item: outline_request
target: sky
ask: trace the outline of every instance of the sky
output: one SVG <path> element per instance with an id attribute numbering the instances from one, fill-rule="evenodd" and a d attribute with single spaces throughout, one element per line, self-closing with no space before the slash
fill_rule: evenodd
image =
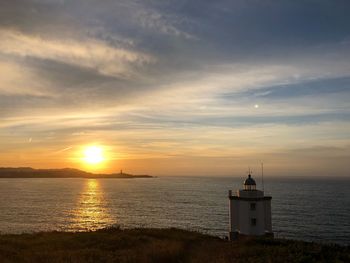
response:
<path id="1" fill-rule="evenodd" d="M 350 142 L 350 2 L 338 0 L 273 1 L 245 0 L 228 1 L 106 0 L 12 0 L 0 2 L 0 166 L 29 166 L 37 168 L 61 168 L 65 167 L 112 172 L 122 169 L 126 172 L 159 175 L 245 176 L 249 166 L 256 175 L 260 173 L 260 163 L 264 162 L 266 176 L 349 176 Z M 103 148 L 106 160 L 98 167 L 89 167 L 81 161 L 82 152 L 89 144 Z"/>

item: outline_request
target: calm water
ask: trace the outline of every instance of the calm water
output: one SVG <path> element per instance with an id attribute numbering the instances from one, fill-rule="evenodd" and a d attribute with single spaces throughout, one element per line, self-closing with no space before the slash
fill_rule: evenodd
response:
<path id="1" fill-rule="evenodd" d="M 172 177 L 164 178 L 138 179 L 0 179 L 0 232 L 5 233 L 15 233 L 48 230 L 80 231 L 88 229 L 92 230 L 116 224 L 126 227 L 175 227 L 198 230 L 202 232 L 223 236 L 227 234 L 228 224 L 228 205 L 227 190 L 241 188 L 242 178 Z M 284 179 L 268 179 L 265 183 L 265 193 L 272 196 L 273 229 L 277 237 L 284 237 L 288 238 L 345 244 L 350 244 L 350 180 Z"/>

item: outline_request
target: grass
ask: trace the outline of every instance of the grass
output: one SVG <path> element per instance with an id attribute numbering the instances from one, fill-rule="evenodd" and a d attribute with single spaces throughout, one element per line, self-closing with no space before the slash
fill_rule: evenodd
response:
<path id="1" fill-rule="evenodd" d="M 234 262 L 350 262 L 350 248 L 333 245 L 323 245 L 315 243 L 277 239 L 254 239 L 229 242 L 215 237 L 194 232 L 176 229 L 128 229 L 110 228 L 91 232 L 79 232 L 75 233 L 63 232 L 44 232 L 31 234 L 9 235 L 0 235 L 0 262 L 34 262 L 38 263 L 47 262 L 125 262 L 165 262 L 169 263 L 176 262 L 215 262 L 219 263 Z"/>

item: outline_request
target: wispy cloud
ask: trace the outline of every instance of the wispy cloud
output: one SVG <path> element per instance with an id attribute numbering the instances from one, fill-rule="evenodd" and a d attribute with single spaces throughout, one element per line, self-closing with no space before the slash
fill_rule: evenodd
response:
<path id="1" fill-rule="evenodd" d="M 19 95 L 23 96 L 28 95 L 32 96 L 41 97 L 48 96 L 47 89 L 48 91 L 48 82 L 44 83 L 40 81 L 32 81 L 36 78 L 36 74 L 30 68 L 26 68 L 20 65 L 16 62 L 8 59 L 3 59 L 0 63 L 0 71 L 2 72 L 0 90 L 0 95 Z"/>
<path id="2" fill-rule="evenodd" d="M 343 95 L 346 93 L 350 93 L 350 76 L 344 76 L 346 77 L 326 78 L 321 78 L 313 80 L 303 80 L 301 81 L 297 79 L 294 82 L 296 83 L 286 83 L 281 85 L 277 85 L 269 87 L 262 87 L 258 89 L 245 91 L 241 93 L 232 94 L 232 96 L 253 96 L 259 98 L 288 98 L 308 96 L 319 95 L 332 94 L 339 93 Z M 226 93 L 225 97 L 229 97 L 231 95 Z"/>
<path id="3" fill-rule="evenodd" d="M 0 50 L 2 53 L 24 57 L 34 57 L 42 59 L 54 60 L 60 62 L 93 69 L 104 75 L 117 76 L 124 76 L 132 75 L 128 70 L 128 64 L 132 63 L 139 65 L 152 62 L 151 56 L 135 51 L 126 50 L 121 48 L 113 47 L 102 41 L 88 38 L 79 40 L 69 39 L 47 39 L 40 36 L 24 34 L 18 31 L 6 30 L 0 30 L 0 37 L 2 40 L 0 43 Z"/>
<path id="4" fill-rule="evenodd" d="M 64 148 L 54 152 L 53 154 L 61 153 L 69 150 L 73 148 L 74 147 L 69 146 L 69 147 Z"/>
<path id="5" fill-rule="evenodd" d="M 136 18 L 139 24 L 143 27 L 147 29 L 151 29 L 155 33 L 159 33 L 177 37 L 183 37 L 187 39 L 196 39 L 196 37 L 176 27 L 175 25 L 185 22 L 190 23 L 185 18 L 181 18 L 178 16 L 174 16 L 163 14 L 158 12 L 153 9 L 147 9 L 143 8 L 143 9 L 137 11 Z"/>

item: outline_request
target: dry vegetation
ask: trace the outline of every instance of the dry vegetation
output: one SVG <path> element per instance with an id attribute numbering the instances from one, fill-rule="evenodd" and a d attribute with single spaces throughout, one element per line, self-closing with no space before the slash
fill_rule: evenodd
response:
<path id="1" fill-rule="evenodd" d="M 290 262 L 350 262 L 350 248 L 333 245 L 323 245 L 298 241 L 265 239 L 245 240 L 231 243 L 221 239 L 203 234 L 176 229 L 138 229 L 122 230 L 118 228 L 112 228 L 91 232 L 70 233 L 64 232 L 54 232 L 14 235 L 0 235 L 0 262 L 80 262 L 199 262 Z"/>

